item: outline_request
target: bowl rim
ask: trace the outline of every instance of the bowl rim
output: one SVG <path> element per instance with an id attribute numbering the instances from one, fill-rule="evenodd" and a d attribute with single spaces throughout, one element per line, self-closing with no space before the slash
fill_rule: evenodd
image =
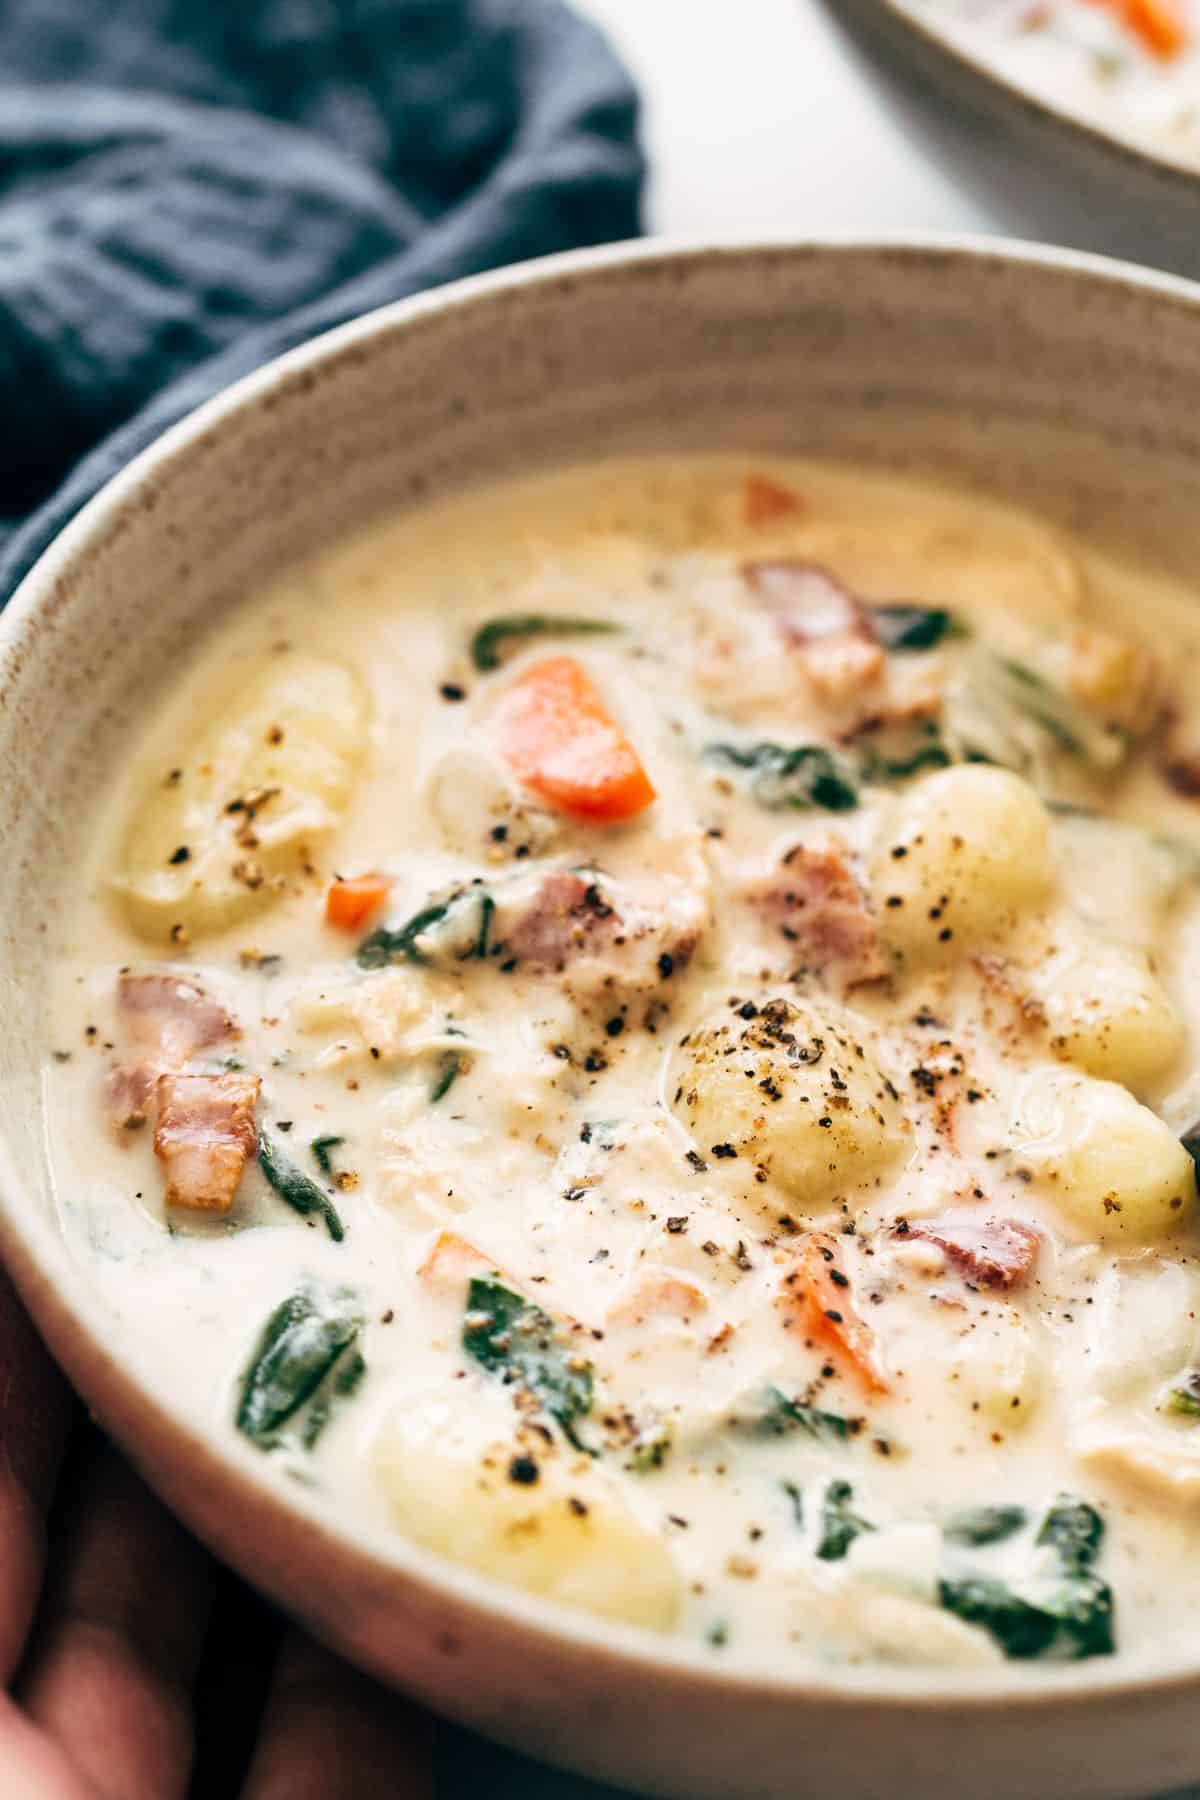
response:
<path id="1" fill-rule="evenodd" d="M 319 1541 L 333 1561 L 352 1560 L 376 1588 L 398 1578 L 433 1599 L 446 1598 L 499 1630 L 508 1627 L 540 1643 L 649 1680 L 668 1675 L 708 1691 L 836 1706 L 974 1713 L 1004 1706 L 1029 1712 L 1106 1697 L 1170 1694 L 1200 1681 L 1200 1646 L 1159 1669 L 1142 1659 L 1065 1665 L 1003 1663 L 973 1670 L 822 1665 L 804 1658 L 783 1669 L 763 1652 L 717 1661 L 699 1645 L 601 1619 L 526 1592 L 419 1546 L 399 1532 L 365 1521 L 348 1528 L 302 1486 L 282 1480 L 262 1453 L 234 1439 L 223 1443 L 191 1413 L 171 1404 L 166 1380 L 119 1358 L 112 1348 L 111 1313 L 86 1280 L 86 1266 L 68 1244 L 55 1215 L 23 1207 L 23 1180 L 0 1132 L 0 1249 L 15 1286 L 73 1375 L 86 1361 L 90 1373 L 77 1382 L 103 1423 L 115 1413 L 136 1411 L 142 1422 L 135 1431 L 113 1433 L 137 1461 L 139 1436 L 171 1440 L 218 1483 L 250 1493 L 262 1518 L 274 1513 Z M 368 348 L 431 318 L 490 305 L 497 297 L 602 279 L 606 271 L 738 263 L 768 257 L 786 261 L 871 255 L 959 266 L 991 261 L 1033 275 L 1081 275 L 1104 289 L 1132 291 L 1200 318 L 1200 283 L 1096 254 L 979 233 L 848 233 L 641 239 L 557 254 L 471 277 L 379 307 L 308 340 L 239 379 L 167 429 L 102 486 L 52 541 L 21 581 L 0 618 L 0 704 L 10 683 L 19 682 L 26 642 L 35 650 L 39 617 L 54 599 L 57 585 L 89 548 L 99 548 L 164 472 L 202 441 L 300 377 L 331 373 L 346 353 Z"/>
<path id="2" fill-rule="evenodd" d="M 973 82 L 979 98 L 1001 98 L 1008 108 L 1024 113 L 1026 122 L 1064 147 L 1084 148 L 1094 156 L 1111 158 L 1124 165 L 1127 174 L 1156 183 L 1162 192 L 1174 198 L 1200 202 L 1200 166 L 1166 150 L 1155 151 L 1150 140 L 1119 126 L 1107 127 L 1083 109 L 1060 103 L 996 69 L 986 57 L 917 12 L 912 0 L 828 0 L 835 10 L 857 11 L 870 21 L 870 14 L 899 26 L 903 35 L 918 42 L 928 55 L 952 66 L 957 74 Z"/>

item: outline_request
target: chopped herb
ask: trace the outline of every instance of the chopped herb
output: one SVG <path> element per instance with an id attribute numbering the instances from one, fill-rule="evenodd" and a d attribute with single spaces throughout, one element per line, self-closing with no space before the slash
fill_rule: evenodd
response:
<path id="1" fill-rule="evenodd" d="M 443 900 L 431 901 L 398 929 L 380 927 L 361 942 L 355 955 L 360 969 L 379 970 L 401 960 L 424 965 L 434 961 L 438 953 L 454 955 L 459 960 L 487 957 L 495 901 L 481 885 L 473 885 L 455 891 Z M 435 933 L 442 943 L 425 947 L 420 940 Z"/>
<path id="2" fill-rule="evenodd" d="M 320 1171 L 327 1176 L 333 1175 L 331 1152 L 345 1143 L 345 1138 L 337 1135 L 326 1135 L 313 1140 L 309 1146 Z"/>
<path id="3" fill-rule="evenodd" d="M 1200 1166 L 1200 1122 L 1197 1122 L 1185 1132 L 1180 1141 L 1183 1147 L 1191 1157 L 1194 1163 Z"/>
<path id="4" fill-rule="evenodd" d="M 952 1544 L 966 1546 L 983 1546 L 1003 1541 L 1018 1532 L 1027 1522 L 1028 1514 L 1023 1507 L 1015 1505 L 985 1505 L 959 1511 L 948 1519 L 943 1528 L 945 1539 Z"/>
<path id="5" fill-rule="evenodd" d="M 443 1059 L 439 1073 L 430 1092 L 430 1102 L 435 1103 L 444 1098 L 460 1074 L 461 1060 L 458 1051 L 449 1051 Z"/>
<path id="6" fill-rule="evenodd" d="M 850 811 L 858 806 L 859 794 L 844 765 L 827 747 L 810 745 L 788 748 L 767 740 L 750 746 L 713 742 L 704 752 L 711 759 L 751 772 L 750 790 L 754 798 L 767 810 L 820 808 L 834 812 Z"/>
<path id="7" fill-rule="evenodd" d="M 516 614 L 496 618 L 479 627 L 471 639 L 470 654 L 475 667 L 482 672 L 490 672 L 501 666 L 501 649 L 510 642 L 535 636 L 592 635 L 612 633 L 620 629 L 614 622 L 593 618 L 531 614 Z"/>
<path id="8" fill-rule="evenodd" d="M 711 1648 L 724 1648 L 729 1643 L 729 1627 L 725 1621 L 720 1620 L 713 1623 L 706 1632 L 706 1641 Z"/>
<path id="9" fill-rule="evenodd" d="M 340 1243 L 345 1235 L 345 1228 L 333 1202 L 300 1168 L 287 1157 L 265 1132 L 259 1131 L 258 1163 L 270 1185 L 292 1209 L 304 1216 L 315 1214 L 323 1218 L 331 1238 Z"/>
<path id="10" fill-rule="evenodd" d="M 561 1340 L 553 1320 L 541 1309 L 494 1278 L 472 1278 L 462 1333 L 462 1348 L 485 1369 L 521 1385 L 537 1398 L 576 1448 L 594 1454 L 577 1436 L 576 1421 L 591 1412 L 594 1383 L 593 1366 Z"/>
<path id="11" fill-rule="evenodd" d="M 845 1441 L 859 1431 L 858 1422 L 831 1412 L 824 1411 L 790 1398 L 777 1388 L 772 1387 L 767 1390 L 763 1410 L 747 1423 L 757 1436 L 782 1436 L 798 1431 L 818 1441 Z"/>
<path id="12" fill-rule="evenodd" d="M 364 1319 L 353 1297 L 346 1289 L 330 1294 L 306 1287 L 282 1302 L 269 1317 L 245 1372 L 235 1418 L 238 1429 L 265 1450 L 279 1445 L 281 1428 L 311 1402 L 301 1441 L 310 1448 L 323 1428 L 335 1400 L 349 1395 L 360 1382 L 366 1367 L 355 1346 Z"/>
<path id="13" fill-rule="evenodd" d="M 878 640 L 887 650 L 903 652 L 932 649 L 945 638 L 966 636 L 965 628 L 949 611 L 902 604 L 889 604 L 871 608 L 870 615 Z"/>

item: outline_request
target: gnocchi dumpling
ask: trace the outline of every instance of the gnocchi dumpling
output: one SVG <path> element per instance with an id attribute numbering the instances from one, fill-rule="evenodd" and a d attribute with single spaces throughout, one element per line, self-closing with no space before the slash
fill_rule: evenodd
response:
<path id="1" fill-rule="evenodd" d="M 1138 1089 L 1162 1073 L 1178 1054 L 1184 1040 L 1184 1025 L 1144 955 L 1125 946 L 1090 937 L 1073 943 L 1060 941 L 1057 951 L 1041 964 L 1032 989 L 1044 1012 L 1054 1055 L 1096 1076 Z"/>
<path id="2" fill-rule="evenodd" d="M 759 1170 L 793 1198 L 800 1213 L 811 1216 L 839 1195 L 875 1180 L 904 1150 L 909 1133 L 896 1090 L 873 1055 L 863 1030 L 848 1017 L 836 1019 L 785 998 L 733 1002 L 688 1034 L 676 1052 L 671 1071 L 673 1108 L 695 1139 L 700 1153 L 742 1176 L 744 1191 L 754 1191 Z"/>
<path id="3" fill-rule="evenodd" d="M 1010 1430 L 1021 1428 L 1033 1415 L 1039 1398 L 1043 1370 L 1029 1328 L 1016 1309 L 989 1308 L 986 1315 L 972 1319 L 972 1329 L 959 1340 L 953 1360 L 955 1391 L 991 1425 Z"/>
<path id="4" fill-rule="evenodd" d="M 912 785 L 886 817 L 871 859 L 871 886 L 888 941 L 906 959 L 914 962 L 943 961 L 1011 927 L 1022 910 L 1045 899 L 1051 884 L 1049 816 L 1031 785 L 1008 770 L 982 765 L 963 765 L 942 770 Z"/>
<path id="5" fill-rule="evenodd" d="M 115 885 L 134 928 L 149 938 L 177 940 L 224 929 L 269 903 L 280 881 L 302 864 L 312 843 L 337 824 L 365 750 L 368 705 L 360 681 L 347 666 L 312 655 L 287 651 L 260 669 L 179 756 L 179 767 L 140 797 L 129 826 Z"/>
<path id="6" fill-rule="evenodd" d="M 511 1439 L 481 1443 L 466 1435 L 441 1403 L 409 1404 L 389 1417 L 376 1450 L 376 1469 L 397 1525 L 422 1546 L 534 1593 L 608 1619 L 658 1630 L 668 1630 L 678 1614 L 683 1588 L 679 1571 L 664 1541 L 632 1514 L 615 1485 L 575 1454 L 563 1458 L 538 1441 L 532 1452 L 538 1476 L 531 1485 L 512 1477 L 517 1444 Z"/>
<path id="7" fill-rule="evenodd" d="M 1039 1070 L 1028 1076 L 1019 1093 L 1011 1134 L 1015 1167 L 1024 1168 L 1057 1206 L 1062 1216 L 1095 1241 L 1135 1244 L 1156 1239 L 1174 1230 L 1191 1216 L 1195 1206 L 1196 1186 L 1193 1160 L 1165 1123 L 1118 1084 L 1060 1070 Z"/>

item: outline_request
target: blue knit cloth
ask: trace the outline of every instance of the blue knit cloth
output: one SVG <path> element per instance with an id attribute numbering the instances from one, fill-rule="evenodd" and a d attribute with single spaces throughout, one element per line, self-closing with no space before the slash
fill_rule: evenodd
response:
<path id="1" fill-rule="evenodd" d="M 233 379 L 320 330 L 374 307 L 452 278 L 567 247 L 636 234 L 642 167 L 636 140 L 636 99 L 627 77 L 597 32 L 554 0 L 0 0 L 0 601 L 80 504 L 162 430 Z"/>

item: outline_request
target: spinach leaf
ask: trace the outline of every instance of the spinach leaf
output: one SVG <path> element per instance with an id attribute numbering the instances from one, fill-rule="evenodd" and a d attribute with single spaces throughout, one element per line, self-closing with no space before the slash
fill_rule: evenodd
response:
<path id="1" fill-rule="evenodd" d="M 615 622 L 594 618 L 531 614 L 517 614 L 498 617 L 485 623 L 477 629 L 471 640 L 470 653 L 475 668 L 482 672 L 490 672 L 501 666 L 501 649 L 511 641 L 546 635 L 567 636 L 609 634 L 621 629 Z"/>
<path id="2" fill-rule="evenodd" d="M 991 680 L 997 700 L 1026 714 L 1064 751 L 1101 769 L 1111 769 L 1122 761 L 1128 749 L 1128 738 L 1122 733 L 1099 723 L 1066 692 L 1052 685 L 1024 664 L 1010 659 L 996 657 L 991 659 Z"/>
<path id="3" fill-rule="evenodd" d="M 430 1091 L 430 1102 L 435 1103 L 445 1097 L 459 1075 L 461 1060 L 458 1052 L 450 1051 L 443 1058 L 440 1070 Z"/>
<path id="4" fill-rule="evenodd" d="M 818 1441 L 846 1441 L 860 1430 L 859 1422 L 834 1413 L 821 1410 L 791 1398 L 774 1386 L 767 1391 L 762 1411 L 747 1422 L 756 1436 L 782 1436 L 798 1431 Z"/>
<path id="5" fill-rule="evenodd" d="M 331 1238 L 338 1243 L 344 1239 L 345 1229 L 339 1214 L 331 1199 L 294 1163 L 288 1158 L 266 1132 L 259 1130 L 258 1162 L 269 1184 L 283 1200 L 298 1213 L 305 1216 L 315 1214 L 323 1218 Z"/>
<path id="6" fill-rule="evenodd" d="M 1077 1659 L 1114 1652 L 1113 1603 L 1110 1587 L 1091 1570 L 1104 1538 L 1104 1523 L 1096 1509 L 1072 1495 L 1058 1495 L 1044 1514 L 1035 1537 L 1035 1548 L 1052 1551 L 1052 1567 L 1046 1570 L 1035 1565 L 1029 1574 L 1009 1582 L 973 1572 L 943 1577 L 938 1584 L 941 1604 L 966 1621 L 988 1630 L 1009 1657 L 1023 1659 L 1042 1657 Z"/>
<path id="7" fill-rule="evenodd" d="M 1200 1417 L 1200 1370 L 1193 1369 L 1185 1372 L 1181 1380 L 1167 1390 L 1161 1401 L 1164 1410 L 1177 1416 L 1194 1419 Z"/>
<path id="8" fill-rule="evenodd" d="M 360 1352 L 352 1350 L 334 1366 L 333 1373 L 318 1390 L 309 1407 L 302 1438 L 305 1449 L 312 1449 L 327 1425 L 338 1403 L 352 1396 L 366 1375 L 366 1364 Z"/>
<path id="9" fill-rule="evenodd" d="M 1086 1502 L 1069 1495 L 1062 1494 L 1056 1497 L 1040 1524 L 1035 1540 L 1036 1546 L 1049 1546 L 1054 1550 L 1065 1570 L 1073 1571 L 1089 1567 L 1098 1554 L 1104 1535 L 1104 1523 L 1096 1509 Z"/>
<path id="10" fill-rule="evenodd" d="M 850 1483 L 840 1479 L 827 1481 L 821 1494 L 819 1518 L 819 1535 L 814 1555 L 820 1560 L 835 1561 L 843 1559 L 856 1538 L 877 1528 L 853 1510 L 854 1492 Z M 789 1480 L 781 1484 L 791 1500 L 797 1525 L 803 1527 L 805 1520 L 805 1497 L 802 1489 Z"/>
<path id="11" fill-rule="evenodd" d="M 363 970 L 379 970 L 401 960 L 426 966 L 448 953 L 460 960 L 487 957 L 495 903 L 492 896 L 480 885 L 474 884 L 426 905 L 399 928 L 380 927 L 370 934 L 357 946 L 356 961 Z M 426 949 L 420 941 L 431 934 L 442 941 Z"/>
<path id="12" fill-rule="evenodd" d="M 1016 1505 L 984 1505 L 955 1512 L 946 1522 L 943 1528 L 943 1534 L 947 1542 L 963 1546 L 982 1546 L 1004 1541 L 1017 1533 L 1027 1523 L 1028 1515 L 1023 1507 Z"/>
<path id="13" fill-rule="evenodd" d="M 331 1152 L 346 1142 L 344 1136 L 328 1135 L 311 1140 L 310 1148 L 318 1167 L 323 1174 L 331 1176 L 333 1172 Z"/>
<path id="14" fill-rule="evenodd" d="M 335 1394 L 349 1394 L 361 1379 L 366 1367 L 355 1347 L 364 1319 L 353 1296 L 345 1289 L 332 1294 L 305 1287 L 282 1302 L 269 1317 L 244 1375 L 235 1420 L 238 1429 L 265 1450 L 278 1445 L 280 1429 L 309 1403 L 322 1399 L 327 1378 L 335 1375 Z M 314 1433 L 311 1413 L 303 1441 L 311 1445 L 327 1420 L 332 1397 L 323 1400 L 323 1413 Z M 341 1369 L 338 1365 L 348 1351 L 354 1353 Z"/>
<path id="15" fill-rule="evenodd" d="M 905 779 L 926 769 L 938 769 L 948 767 L 952 760 L 944 744 L 937 740 L 929 740 L 918 745 L 908 753 L 889 757 L 872 745 L 861 754 L 860 770 L 863 781 L 881 783 Z"/>
<path id="16" fill-rule="evenodd" d="M 1106 1583 L 1086 1569 L 1071 1573 L 1010 1583 L 980 1575 L 939 1580 L 940 1604 L 967 1622 L 985 1628 L 1011 1659 L 1046 1657 L 1071 1660 L 1114 1652 L 1112 1594 Z"/>
<path id="17" fill-rule="evenodd" d="M 518 1382 L 537 1398 L 576 1448 L 595 1454 L 578 1436 L 574 1423 L 591 1412 L 594 1390 L 593 1366 L 560 1338 L 554 1321 L 544 1311 L 494 1278 L 474 1277 L 470 1282 L 462 1335 L 462 1347 L 480 1366 L 510 1382 Z"/>
<path id="18" fill-rule="evenodd" d="M 933 648 L 947 637 L 960 637 L 966 635 L 965 629 L 950 611 L 903 604 L 890 604 L 870 607 L 870 617 L 878 640 L 888 651 L 911 652 Z"/>
<path id="19" fill-rule="evenodd" d="M 811 745 L 789 748 L 770 741 L 748 746 L 717 742 L 706 747 L 705 754 L 711 759 L 751 773 L 750 790 L 757 802 L 768 810 L 820 808 L 836 813 L 855 809 L 859 802 L 858 791 L 844 765 L 827 747 Z"/>
<path id="20" fill-rule="evenodd" d="M 844 1480 L 832 1480 L 827 1484 L 822 1498 L 820 1518 L 820 1535 L 815 1553 L 818 1559 L 826 1561 L 842 1560 L 856 1537 L 875 1530 L 875 1526 L 853 1510 L 854 1492 L 851 1484 Z"/>

